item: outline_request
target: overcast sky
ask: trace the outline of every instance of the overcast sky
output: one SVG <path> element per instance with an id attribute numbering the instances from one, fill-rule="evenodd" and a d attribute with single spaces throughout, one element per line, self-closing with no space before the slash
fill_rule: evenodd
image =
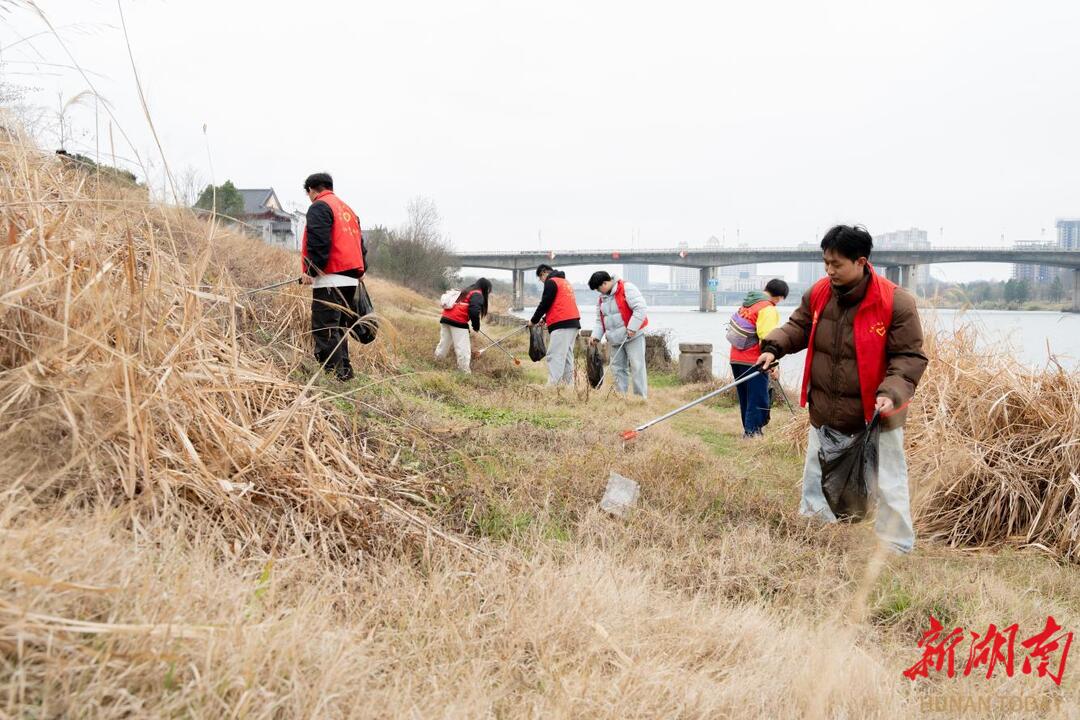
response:
<path id="1" fill-rule="evenodd" d="M 176 173 L 192 167 L 211 177 L 202 127 L 207 124 L 214 179 L 248 187 L 273 186 L 287 206 L 307 207 L 300 185 L 307 173 L 326 169 L 365 225 L 401 223 L 408 199 L 421 194 L 436 201 L 448 235 L 458 249 L 547 249 L 699 246 L 711 235 L 767 247 L 815 240 L 834 222 L 860 222 L 876 233 L 917 226 L 945 245 L 975 245 L 1054 237 L 1054 219 L 1080 213 L 1080 1 L 1039 1 L 774 2 L 412 2 L 292 2 L 221 0 L 122 0 L 134 56 L 169 163 Z M 138 101 L 115 2 L 37 0 L 67 44 L 145 158 L 157 155 Z M 88 87 L 74 71 L 42 64 L 68 62 L 57 41 L 45 35 L 16 42 L 44 28 L 32 12 L 16 9 L 0 26 L 4 80 L 40 87 L 27 101 L 51 105 Z M 943 266 L 934 273 L 952 279 L 1008 276 L 1008 265 Z M 92 104 L 73 111 L 82 151 L 94 151 Z M 132 154 L 116 134 L 117 154 Z"/>

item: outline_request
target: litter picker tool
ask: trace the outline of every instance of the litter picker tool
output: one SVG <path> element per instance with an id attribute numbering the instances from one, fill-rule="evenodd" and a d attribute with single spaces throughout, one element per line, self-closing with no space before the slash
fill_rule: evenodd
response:
<path id="1" fill-rule="evenodd" d="M 289 284 L 298 282 L 300 278 L 294 277 L 289 279 L 261 287 L 245 291 L 243 294 L 248 295 L 281 287 Z"/>
<path id="2" fill-rule="evenodd" d="M 492 344 L 487 347 L 496 346 L 514 362 L 514 364 L 520 366 L 521 362 L 518 358 L 514 357 L 507 349 L 491 338 L 482 330 L 477 331 Z"/>
<path id="3" fill-rule="evenodd" d="M 617 350 L 611 355 L 609 363 L 604 368 L 604 373 L 601 377 L 599 384 L 595 387 L 599 388 L 602 387 L 608 375 L 608 372 L 612 367 L 616 358 L 630 339 L 628 335 L 619 346 Z"/>
<path id="4" fill-rule="evenodd" d="M 786 403 L 790 411 L 793 416 L 796 414 L 790 401 L 779 379 L 773 379 L 773 381 L 780 392 Z"/>
<path id="5" fill-rule="evenodd" d="M 739 385 L 767 370 L 763 369 L 757 369 L 744 374 L 732 382 L 718 389 L 712 391 L 682 406 L 663 415 L 653 419 L 633 429 L 624 431 L 621 436 L 624 441 L 630 441 L 636 438 L 639 434 L 652 426 L 672 417 L 715 396 Z"/>
<path id="6" fill-rule="evenodd" d="M 478 354 L 482 354 L 487 350 L 497 345 L 501 347 L 501 343 L 528 328 L 528 326 L 523 324 L 511 332 L 495 340 L 493 340 L 485 334 L 484 336 L 490 341 L 488 345 L 478 351 Z"/>

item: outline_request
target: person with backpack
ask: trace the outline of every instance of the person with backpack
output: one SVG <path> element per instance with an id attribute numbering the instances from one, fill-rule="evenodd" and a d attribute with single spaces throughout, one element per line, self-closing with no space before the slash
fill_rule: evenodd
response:
<path id="1" fill-rule="evenodd" d="M 604 270 L 593 273 L 588 282 L 589 288 L 599 293 L 595 325 L 589 342 L 595 346 L 603 337 L 607 338 L 616 391 L 626 394 L 632 377 L 634 394 L 647 399 L 646 343 L 643 329 L 649 324 L 646 315 L 647 307 L 644 297 L 636 286 L 621 279 L 616 279 Z"/>
<path id="2" fill-rule="evenodd" d="M 355 212 L 333 193 L 333 178 L 328 173 L 314 173 L 305 180 L 304 189 L 312 203 L 306 214 L 306 222 L 301 245 L 302 268 L 301 283 L 312 287 L 311 323 L 315 358 L 328 371 L 333 371 L 339 380 L 349 381 L 353 376 L 348 350 L 348 335 L 357 322 L 357 301 L 362 291 L 361 280 L 367 268 L 362 232 Z"/>
<path id="3" fill-rule="evenodd" d="M 753 370 L 760 354 L 760 341 L 779 325 L 779 314 L 775 306 L 789 295 L 789 286 L 783 279 L 771 279 L 762 291 L 749 291 L 741 305 L 731 317 L 727 331 L 727 338 L 731 346 L 730 361 L 733 376 L 736 380 Z M 763 428 L 770 420 L 771 397 L 768 374 L 763 373 L 748 380 L 737 387 L 744 437 L 761 436 Z M 779 374 L 774 367 L 770 372 L 775 378 Z"/>
<path id="4" fill-rule="evenodd" d="M 563 271 L 555 271 L 550 265 L 541 264 L 537 267 L 536 274 L 543 287 L 541 299 L 528 324 L 530 329 L 544 319 L 549 333 L 546 359 L 549 377 L 547 385 L 552 386 L 564 384 L 574 386 L 574 343 L 580 328 L 580 315 L 573 290 Z"/>
<path id="5" fill-rule="evenodd" d="M 435 357 L 440 360 L 446 357 L 453 346 L 458 367 L 462 372 L 470 373 L 473 354 L 470 331 L 470 324 L 473 331 L 479 332 L 481 319 L 488 315 L 488 299 L 492 289 L 492 283 L 487 278 L 479 278 L 476 282 L 461 290 L 450 290 L 442 296 L 441 303 L 444 309 L 440 320 L 440 339 L 435 350 Z"/>
<path id="6" fill-rule="evenodd" d="M 784 355 L 807 350 L 802 383 L 801 404 L 809 407 L 810 426 L 799 514 L 833 522 L 837 521 L 823 492 L 819 429 L 827 427 L 849 436 L 863 432 L 878 418 L 879 423 L 877 480 L 868 490 L 877 503 L 876 533 L 881 541 L 900 554 L 912 551 L 915 539 L 910 509 L 908 474 L 903 444 L 903 429 L 908 407 L 928 362 L 923 350 L 923 332 L 914 296 L 876 273 L 869 260 L 873 242 L 865 227 L 838 225 L 828 230 L 821 243 L 827 276 L 810 287 L 787 323 L 765 336 L 757 364 L 767 367 Z"/>

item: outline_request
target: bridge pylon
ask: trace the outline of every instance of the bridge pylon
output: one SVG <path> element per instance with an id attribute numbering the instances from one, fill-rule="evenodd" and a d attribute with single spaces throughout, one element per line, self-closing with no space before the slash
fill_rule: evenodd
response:
<path id="1" fill-rule="evenodd" d="M 716 300 L 715 289 L 709 281 L 716 278 L 716 267 L 704 267 L 699 269 L 699 285 L 700 299 L 699 308 L 700 312 L 716 312 Z"/>
<path id="2" fill-rule="evenodd" d="M 512 270 L 513 286 L 513 293 L 511 309 L 515 311 L 520 311 L 524 310 L 524 270 L 518 269 Z"/>

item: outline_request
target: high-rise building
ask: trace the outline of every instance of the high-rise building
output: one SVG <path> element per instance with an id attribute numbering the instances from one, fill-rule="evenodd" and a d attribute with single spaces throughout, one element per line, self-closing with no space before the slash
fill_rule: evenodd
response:
<path id="1" fill-rule="evenodd" d="M 1080 218 L 1074 218 L 1072 219 L 1059 219 L 1056 221 L 1057 237 L 1057 246 L 1062 249 L 1071 250 L 1080 249 Z"/>
<path id="2" fill-rule="evenodd" d="M 1026 282 L 1033 290 L 1036 286 L 1053 283 L 1054 279 L 1060 275 L 1060 269 L 1053 266 L 1025 264 L 1014 264 L 1011 278 Z M 1042 241 L 1019 241 L 1014 244 L 1017 249 L 1055 249 L 1056 245 L 1054 242 Z M 1060 220 L 1059 222 L 1059 235 L 1060 231 Z"/>
<path id="3" fill-rule="evenodd" d="M 670 266 L 670 290 L 699 290 L 699 270 L 692 267 Z M 678 245 L 680 250 L 687 250 L 689 247 L 688 243 L 683 242 Z"/>
<path id="4" fill-rule="evenodd" d="M 756 264 L 743 264 L 741 265 L 730 265 L 718 267 L 718 276 L 722 278 L 749 278 L 756 274 Z M 711 243 L 715 243 L 716 248 L 720 246 L 720 242 L 714 235 L 706 243 L 706 247 L 709 247 Z M 745 244 L 739 246 L 745 248 Z"/>
<path id="5" fill-rule="evenodd" d="M 874 236 L 874 248 L 882 250 L 929 250 L 931 246 L 928 236 L 927 231 L 912 227 L 906 230 L 895 231 L 881 234 Z M 928 264 L 918 265 L 915 279 L 917 285 L 927 285 L 930 280 L 930 268 Z"/>
<path id="6" fill-rule="evenodd" d="M 798 262 L 797 278 L 799 283 L 807 286 L 811 285 L 825 275 L 824 266 L 822 261 L 819 260 L 811 262 Z M 808 251 L 820 254 L 820 245 L 809 243 L 801 243 L 797 246 L 800 250 L 804 249 Z"/>
<path id="7" fill-rule="evenodd" d="M 1056 241 L 1022 241 L 1015 243 L 1016 248 L 1035 249 L 1062 249 L 1071 250 L 1080 249 L 1080 217 L 1069 219 L 1058 219 L 1055 224 L 1057 233 Z M 1032 287 L 1039 285 L 1054 283 L 1055 278 L 1063 276 L 1063 270 L 1054 266 L 1015 264 L 1012 275 L 1014 279 L 1026 281 Z"/>
<path id="8" fill-rule="evenodd" d="M 649 289 L 649 266 L 638 264 L 623 264 L 622 278 L 638 287 L 639 289 L 644 290 Z"/>

